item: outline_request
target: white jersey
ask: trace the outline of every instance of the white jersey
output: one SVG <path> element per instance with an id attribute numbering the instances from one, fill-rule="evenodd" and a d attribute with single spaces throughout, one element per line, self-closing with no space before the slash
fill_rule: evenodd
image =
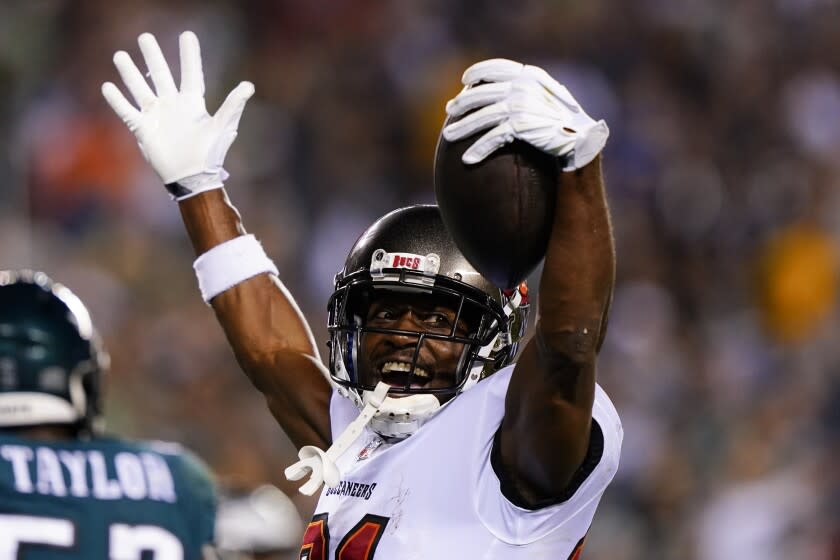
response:
<path id="1" fill-rule="evenodd" d="M 443 558 L 530 560 L 542 558 L 566 559 L 579 552 L 601 496 L 617 469 L 623 432 L 617 413 L 604 391 L 597 386 L 592 416 L 604 438 L 597 463 L 571 496 L 563 502 L 535 510 L 520 508 L 503 496 L 499 479 L 490 461 L 494 438 L 504 413 L 504 401 L 513 366 L 509 366 L 477 384 L 429 420 L 417 433 L 397 444 L 386 444 L 369 429 L 336 462 L 343 476 L 339 486 L 323 489 L 315 514 L 305 533 L 302 558 L 313 560 L 370 560 L 374 559 L 425 560 Z M 334 392 L 330 408 L 333 438 L 337 437 L 359 412 L 351 402 Z"/>

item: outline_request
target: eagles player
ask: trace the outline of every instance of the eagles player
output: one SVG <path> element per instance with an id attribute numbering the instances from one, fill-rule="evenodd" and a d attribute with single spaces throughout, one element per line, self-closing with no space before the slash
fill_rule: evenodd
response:
<path id="1" fill-rule="evenodd" d="M 213 540 L 215 493 L 207 471 L 198 460 L 174 444 L 128 442 L 102 436 L 101 400 L 103 377 L 109 363 L 85 306 L 67 287 L 54 282 L 40 271 L 0 271 L 0 560 L 95 559 L 126 560 L 193 560 L 202 558 L 203 548 Z"/>
<path id="2" fill-rule="evenodd" d="M 254 85 L 244 81 L 234 89 L 213 117 L 206 112 L 199 42 L 190 31 L 180 36 L 181 81 L 178 89 L 154 37 L 144 33 L 138 39 L 155 91 L 125 52 L 118 52 L 113 59 L 136 107 L 111 83 L 103 84 L 103 96 L 135 135 L 143 153 L 177 202 L 198 257 L 194 265 L 203 297 L 212 306 L 244 371 L 266 398 L 271 412 L 300 449 L 300 461 L 285 471 L 292 480 L 310 476 L 300 491 L 313 494 L 325 481 L 314 517 L 304 534 L 301 559 L 434 558 L 577 558 L 601 495 L 616 471 L 623 431 L 614 407 L 595 381 L 595 360 L 604 334 L 614 278 L 613 243 L 598 155 L 606 142 L 607 126 L 590 118 L 565 89 L 540 69 L 505 60 L 489 60 L 473 66 L 463 76 L 468 87 L 446 106 L 453 117 L 476 110 L 444 131 L 450 141 L 489 129 L 463 157 L 466 164 L 478 163 L 500 145 L 518 138 L 558 157 L 563 170 L 539 295 L 539 316 L 534 337 L 526 344 L 517 364 L 512 363 L 528 306 L 524 288 L 503 294 L 472 268 L 452 242 L 435 206 L 408 207 L 384 216 L 363 233 L 350 252 L 329 304 L 330 368 L 321 363 L 310 329 L 258 242 L 246 232 L 222 185 L 228 176 L 222 164 Z"/>

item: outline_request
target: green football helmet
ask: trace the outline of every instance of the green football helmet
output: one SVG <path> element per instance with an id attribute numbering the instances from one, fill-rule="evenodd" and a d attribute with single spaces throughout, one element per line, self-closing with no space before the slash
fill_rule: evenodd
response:
<path id="1" fill-rule="evenodd" d="M 10 428 L 49 425 L 71 425 L 82 435 L 95 435 L 102 430 L 101 409 L 102 378 L 108 368 L 109 360 L 85 306 L 68 288 L 51 280 L 45 273 L 28 270 L 0 270 L 0 428 Z"/>

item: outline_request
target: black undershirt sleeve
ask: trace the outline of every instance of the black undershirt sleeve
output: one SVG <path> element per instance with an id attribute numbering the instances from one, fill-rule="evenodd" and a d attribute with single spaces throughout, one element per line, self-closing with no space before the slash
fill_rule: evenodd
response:
<path id="1" fill-rule="evenodd" d="M 531 502 L 523 498 L 513 482 L 507 475 L 502 465 L 500 453 L 500 430 L 496 430 L 491 453 L 491 466 L 499 479 L 502 494 L 513 504 L 524 509 L 535 510 L 541 509 L 564 502 L 571 498 L 600 462 L 604 449 L 604 442 L 603 433 L 597 421 L 593 417 L 587 453 L 582 463 L 573 476 L 565 490 L 558 496 Z"/>

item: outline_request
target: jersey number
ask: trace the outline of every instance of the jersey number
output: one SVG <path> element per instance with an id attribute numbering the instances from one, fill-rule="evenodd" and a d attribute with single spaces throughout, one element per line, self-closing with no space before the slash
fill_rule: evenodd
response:
<path id="1" fill-rule="evenodd" d="M 579 560 L 582 553 L 586 537 L 586 533 L 578 542 L 575 548 L 569 557 L 569 560 Z"/>
<path id="2" fill-rule="evenodd" d="M 375 515 L 369 514 L 363 517 L 343 538 L 336 549 L 335 560 L 369 560 L 373 559 L 375 551 L 389 518 Z M 328 527 L 328 513 L 315 515 L 309 524 L 304 535 L 299 560 L 328 560 L 329 545 L 330 537 Z"/>
<path id="3" fill-rule="evenodd" d="M 75 545 L 75 528 L 72 522 L 67 519 L 0 514 L 0 560 L 16 560 L 21 545 L 43 546 L 72 549 Z M 142 560 L 144 553 L 151 553 L 154 560 L 183 560 L 183 548 L 180 541 L 171 533 L 159 527 L 148 525 L 129 525 L 116 523 L 109 526 L 109 560 Z"/>

